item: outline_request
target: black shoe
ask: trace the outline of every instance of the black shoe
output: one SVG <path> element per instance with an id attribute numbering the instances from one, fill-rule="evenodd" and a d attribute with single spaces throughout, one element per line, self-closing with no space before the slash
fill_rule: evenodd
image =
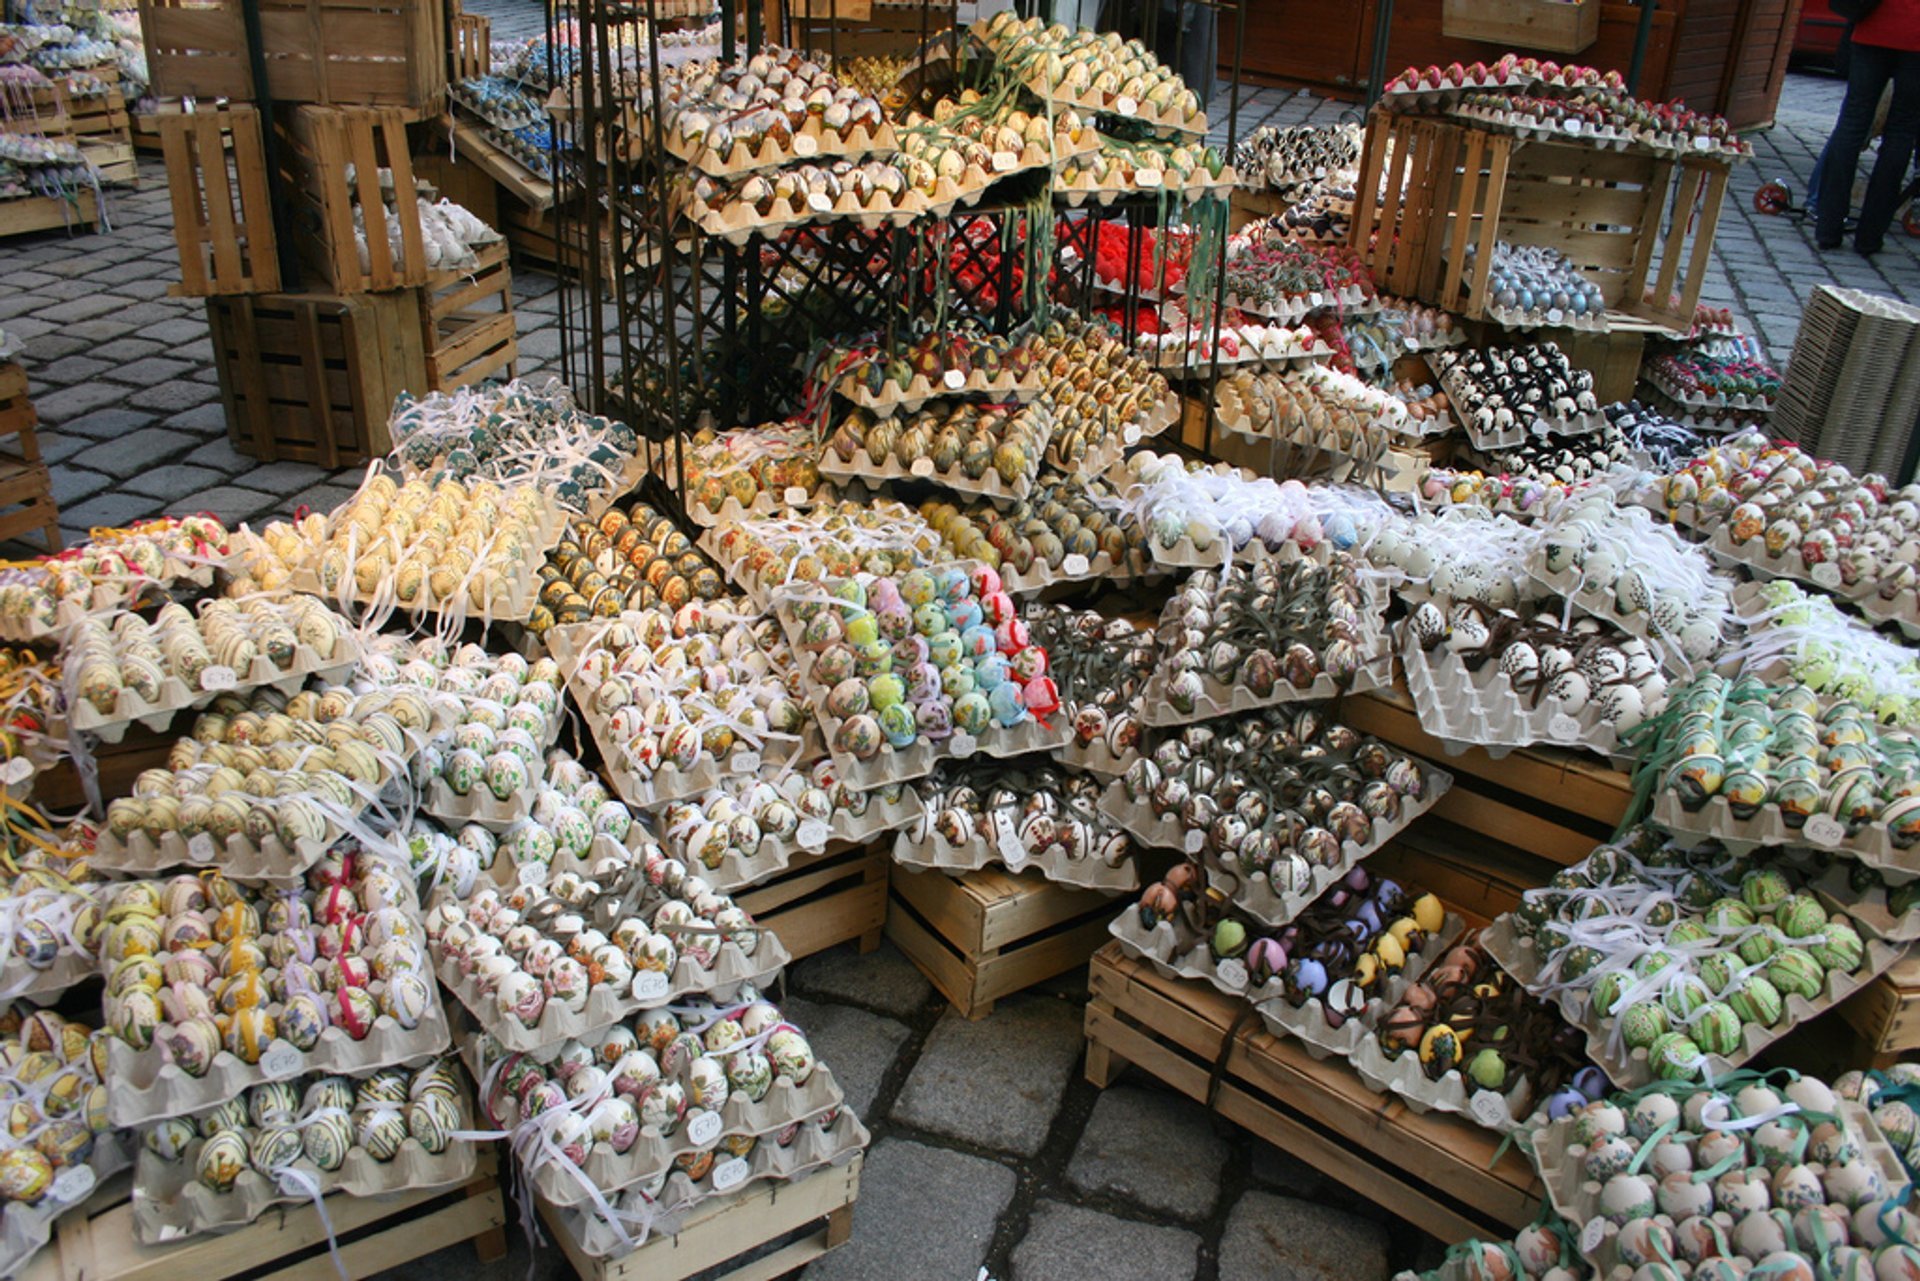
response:
<path id="1" fill-rule="evenodd" d="M 1856 241 L 1855 252 L 1865 258 L 1870 258 L 1878 254 L 1884 247 L 1884 243 L 1877 243 L 1870 246 Z"/>
<path id="2" fill-rule="evenodd" d="M 1820 251 L 1832 251 L 1840 249 L 1843 241 L 1837 237 L 1832 239 L 1816 239 L 1816 246 Z"/>

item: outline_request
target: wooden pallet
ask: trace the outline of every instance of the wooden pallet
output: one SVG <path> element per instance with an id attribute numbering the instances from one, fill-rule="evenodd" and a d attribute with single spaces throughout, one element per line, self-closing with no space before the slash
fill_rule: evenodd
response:
<path id="1" fill-rule="evenodd" d="M 761 926 L 772 930 L 795 960 L 847 941 L 857 941 L 862 954 L 878 947 L 887 915 L 888 852 L 892 838 L 890 833 L 882 842 L 861 846 L 838 843 L 819 854 L 798 856 L 780 875 L 734 894 L 735 902 Z"/>
<path id="2" fill-rule="evenodd" d="M 418 293 L 428 382 L 431 390 L 448 391 L 498 376 L 512 377 L 517 363 L 517 330 L 512 308 L 511 270 L 504 242 L 479 251 L 479 266 L 471 272 L 446 272 L 433 275 Z"/>
<path id="3" fill-rule="evenodd" d="M 54 1240 L 16 1276 L 22 1281 L 222 1281 L 245 1276 L 252 1281 L 336 1281 L 340 1274 L 329 1253 L 327 1229 L 311 1202 L 277 1207 L 246 1228 L 154 1247 L 135 1243 L 130 1174 L 110 1179 L 92 1198 L 56 1221 Z M 367 1277 L 464 1241 L 472 1241 L 482 1264 L 504 1257 L 506 1212 L 492 1147 L 482 1150 L 478 1175 L 462 1187 L 377 1198 L 340 1196 L 326 1198 L 328 1217 L 348 1276 Z"/>
<path id="4" fill-rule="evenodd" d="M 599 1259 L 585 1253 L 565 1228 L 558 1213 L 542 1199 L 539 1211 L 581 1281 L 681 1281 L 701 1273 L 712 1281 L 769 1281 L 789 1274 L 844 1243 L 851 1235 L 853 1209 L 858 1197 L 863 1155 L 856 1154 L 845 1165 L 824 1168 L 794 1182 L 757 1182 L 735 1196 L 711 1199 L 692 1210 L 676 1233 L 655 1235 L 636 1251 L 617 1259 Z M 771 1253 L 746 1258 L 764 1246 L 793 1237 Z"/>
<path id="5" fill-rule="evenodd" d="M 89 232 L 98 230 L 100 223 L 99 201 L 92 189 L 78 189 L 71 197 L 35 196 L 0 201 L 0 238 L 55 229 Z"/>
<path id="6" fill-rule="evenodd" d="M 297 211 L 293 220 L 295 247 L 328 292 L 341 295 L 416 287 L 427 283 L 430 276 L 404 112 L 393 109 L 341 108 L 302 106 L 284 114 L 280 137 L 284 192 L 291 193 Z M 361 267 L 354 213 L 357 204 L 368 247 L 368 266 Z M 400 243 L 396 246 L 384 212 L 390 199 L 398 226 Z"/>
<path id="7" fill-rule="evenodd" d="M 447 63 L 444 0 L 259 0 L 259 16 L 272 100 L 342 106 L 396 106 L 430 112 L 439 109 L 446 82 Z M 267 95 L 254 87 L 242 0 L 141 0 L 139 7 L 152 91 L 156 96 L 249 101 Z"/>
<path id="8" fill-rule="evenodd" d="M 1092 957 L 1086 1021 L 1087 1079 L 1103 1089 L 1130 1063 L 1442 1240 L 1504 1239 L 1535 1218 L 1542 1193 L 1531 1163 L 1515 1149 L 1503 1151 L 1499 1137 L 1462 1117 L 1435 1112 L 1422 1115 L 1370 1088 L 1338 1057 L 1316 1062 L 1298 1041 L 1273 1036 L 1248 1005 L 1202 982 L 1164 978 L 1111 941 Z"/>
<path id="9" fill-rule="evenodd" d="M 1544 862 L 1540 883 L 1557 868 L 1579 862 L 1614 831 L 1627 811 L 1632 792 L 1629 776 L 1583 754 L 1547 746 L 1522 748 L 1496 759 L 1476 747 L 1454 757 L 1423 729 L 1403 682 L 1390 689 L 1348 696 L 1341 703 L 1341 719 L 1351 727 L 1443 765 L 1455 777 L 1454 787 L 1437 802 L 1431 813 L 1485 837 L 1522 850 Z"/>
<path id="10" fill-rule="evenodd" d="M 78 142 L 81 151 L 99 173 L 102 181 L 108 185 L 133 188 L 138 188 L 138 167 L 135 149 L 131 142 L 82 137 Z"/>
<path id="11" fill-rule="evenodd" d="M 1107 930 L 1121 903 L 1105 892 L 1058 885 L 1032 869 L 1015 875 L 995 866 L 958 875 L 894 867 L 885 932 L 966 1019 L 980 1019 L 991 1013 L 996 1000 L 1079 966 L 1108 938 Z"/>
<path id="12" fill-rule="evenodd" d="M 402 389 L 419 394 L 429 390 L 422 339 L 419 290 L 402 290 L 380 295 L 272 294 L 208 299 L 208 313 L 230 441 L 237 450 L 266 462 L 284 458 L 333 468 L 377 458 L 391 451 L 388 421 L 395 397 Z"/>
<path id="13" fill-rule="evenodd" d="M 183 278 L 174 293 L 194 297 L 275 292 L 281 284 L 259 112 L 253 107 L 235 106 L 221 110 L 162 114 L 155 118 L 161 135 Z"/>

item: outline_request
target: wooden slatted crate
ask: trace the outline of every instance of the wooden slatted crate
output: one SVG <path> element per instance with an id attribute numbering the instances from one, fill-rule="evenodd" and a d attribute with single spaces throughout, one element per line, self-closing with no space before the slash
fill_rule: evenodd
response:
<path id="1" fill-rule="evenodd" d="M 957 6 L 935 0 L 927 4 L 889 5 L 867 0 L 785 0 L 785 9 L 795 47 L 825 51 L 837 59 L 879 56 L 901 56 L 913 53 L 923 42 L 955 26 Z"/>
<path id="2" fill-rule="evenodd" d="M 1248 1004 L 1200 982 L 1163 977 L 1111 941 L 1092 957 L 1086 1024 L 1088 1081 L 1104 1089 L 1129 1063 L 1442 1240 L 1504 1239 L 1535 1218 L 1542 1192 L 1532 1165 L 1519 1151 L 1465 1117 L 1436 1112 L 1420 1114 L 1370 1088 L 1338 1057 L 1316 1062 L 1298 1041 L 1273 1036 Z"/>
<path id="3" fill-rule="evenodd" d="M 1107 939 L 1108 926 L 1122 906 L 1116 897 L 1105 892 L 1059 885 L 1032 870 L 1014 874 L 995 866 L 958 875 L 894 867 L 885 932 L 966 1018 L 977 1019 L 990 1015 L 996 1000 L 1079 966 Z"/>
<path id="4" fill-rule="evenodd" d="M 1570 54 L 1585 50 L 1598 40 L 1601 15 L 1601 0 L 1445 0 L 1441 22 L 1442 32 L 1447 38 L 1481 41 L 1504 48 Z"/>
<path id="5" fill-rule="evenodd" d="M 451 25 L 453 36 L 451 51 L 452 65 L 452 78 L 457 81 L 491 75 L 491 25 L 488 17 L 464 13 L 459 0 L 451 0 Z"/>
<path id="6" fill-rule="evenodd" d="M 41 461 L 37 443 L 37 412 L 29 396 L 29 384 L 25 369 L 16 362 L 0 362 L 0 439 L 19 436 L 17 451 L 28 461 Z"/>
<path id="7" fill-rule="evenodd" d="M 117 87 L 109 87 L 104 94 L 73 95 L 63 83 L 60 87 L 67 100 L 66 110 L 74 135 L 83 138 L 96 138 L 102 141 L 132 144 L 132 118 L 123 95 Z"/>
<path id="8" fill-rule="evenodd" d="M 287 144 L 281 150 L 287 185 L 295 201 L 294 233 L 296 247 L 330 292 L 340 295 L 415 287 L 428 283 L 429 273 L 405 118 L 399 110 L 302 106 L 287 114 L 282 136 Z M 364 267 L 356 234 L 355 205 L 368 246 Z M 390 199 L 399 235 L 397 244 L 385 212 Z"/>
<path id="9" fill-rule="evenodd" d="M 98 230 L 100 223 L 99 201 L 94 191 L 83 187 L 73 192 L 70 197 L 36 196 L 0 201 L 0 238 L 55 229 L 86 232 Z"/>
<path id="10" fill-rule="evenodd" d="M 345 1274 L 362 1278 L 395 1268 L 451 1245 L 471 1240 L 481 1263 L 497 1260 L 506 1254 L 504 1199 L 496 1177 L 496 1159 L 490 1145 L 482 1150 L 478 1175 L 464 1186 L 375 1197 L 326 1197 L 327 1219 L 323 1220 L 311 1202 L 275 1208 L 250 1225 L 228 1233 L 200 1236 L 161 1246 L 140 1246 L 135 1239 L 130 1174 L 117 1175 L 89 1200 L 56 1221 L 54 1240 L 17 1274 L 19 1281 L 225 1281 L 245 1276 L 254 1281 L 333 1281 L 342 1274 L 329 1255 L 329 1231 L 336 1238 Z"/>
<path id="11" fill-rule="evenodd" d="M 395 397 L 402 389 L 418 394 L 428 391 L 417 290 L 347 296 L 316 294 L 278 294 L 209 299 L 208 314 L 230 440 L 237 450 L 263 461 L 287 459 L 335 467 L 363 462 L 391 451 L 388 420 Z"/>
<path id="12" fill-rule="evenodd" d="M 752 887 L 733 892 L 734 901 L 761 926 L 772 930 L 796 961 L 843 942 L 856 941 L 862 954 L 878 947 L 887 915 L 887 888 L 891 834 L 884 841 L 864 846 L 833 845 L 818 855 L 800 855 L 780 874 Z"/>
<path id="13" fill-rule="evenodd" d="M 417 291 L 426 357 L 426 371 L 430 389 L 447 391 L 503 374 L 510 378 L 517 363 L 517 330 L 512 308 L 511 271 L 504 242 L 478 252 L 480 265 L 472 272 L 444 272 L 431 276 L 425 289 Z"/>
<path id="14" fill-rule="evenodd" d="M 403 107 L 428 112 L 438 110 L 446 84 L 447 60 L 444 0 L 257 0 L 271 98 L 282 102 Z M 262 95 L 254 87 L 241 0 L 140 0 L 140 14 L 153 94 L 163 97 L 252 100 Z"/>
<path id="15" fill-rule="evenodd" d="M 219 110 L 157 116 L 167 171 L 182 278 L 174 293 L 194 297 L 273 292 L 281 283 L 259 112 L 251 107 L 237 106 Z"/>

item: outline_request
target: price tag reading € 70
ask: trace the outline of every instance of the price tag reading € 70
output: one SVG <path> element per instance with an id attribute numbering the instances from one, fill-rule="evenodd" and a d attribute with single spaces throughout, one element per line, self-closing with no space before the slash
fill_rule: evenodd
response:
<path id="1" fill-rule="evenodd" d="M 48 1192 L 49 1199 L 60 1205 L 70 1205 L 88 1196 L 95 1186 L 96 1177 L 92 1167 L 81 1164 L 68 1166 L 53 1180 Z"/>
<path id="2" fill-rule="evenodd" d="M 188 839 L 188 854 L 193 861 L 203 863 L 212 862 L 217 856 L 218 851 L 211 835 L 201 831 Z"/>
<path id="3" fill-rule="evenodd" d="M 1237 990 L 1244 990 L 1248 985 L 1250 977 L 1245 963 L 1237 958 L 1230 958 L 1217 963 L 1216 974 L 1224 984 Z"/>
<path id="4" fill-rule="evenodd" d="M 215 665 L 202 669 L 200 680 L 201 688 L 206 691 L 218 691 L 234 689 L 237 685 L 237 675 L 233 668 Z"/>
<path id="5" fill-rule="evenodd" d="M 803 849 L 813 853 L 824 848 L 829 836 L 829 824 L 816 818 L 801 821 L 796 830 L 795 840 Z"/>
<path id="6" fill-rule="evenodd" d="M 1186 831 L 1183 841 L 1184 852 L 1188 854 L 1199 854 L 1205 843 L 1205 833 L 1197 829 Z"/>
<path id="7" fill-rule="evenodd" d="M 1491 1090 L 1481 1090 L 1474 1095 L 1470 1102 L 1470 1110 L 1476 1121 L 1490 1129 L 1509 1125 L 1512 1119 L 1505 1101 Z"/>
<path id="8" fill-rule="evenodd" d="M 1607 1222 L 1603 1217 L 1596 1216 L 1587 1223 L 1580 1236 L 1580 1248 L 1583 1253 L 1591 1253 L 1599 1248 L 1604 1239 Z"/>
<path id="9" fill-rule="evenodd" d="M 1844 583 L 1838 565 L 1831 562 L 1823 562 L 1812 567 L 1811 578 L 1816 585 L 1831 590 L 1840 588 Z"/>
<path id="10" fill-rule="evenodd" d="M 634 999 L 642 1001 L 652 1001 L 663 1000 L 669 995 L 670 983 L 667 973 L 656 970 L 642 970 L 635 974 L 631 987 L 631 993 Z"/>
<path id="11" fill-rule="evenodd" d="M 737 1157 L 714 1167 L 710 1176 L 713 1188 L 718 1192 L 727 1192 L 743 1183 L 751 1170 L 746 1159 Z"/>
<path id="12" fill-rule="evenodd" d="M 1580 740 L 1582 733 L 1582 727 L 1577 719 L 1565 713 L 1555 713 L 1549 719 L 1547 728 L 1549 737 L 1557 742 L 1572 743 Z"/>
<path id="13" fill-rule="evenodd" d="M 258 1065 L 263 1075 L 270 1080 L 286 1079 L 300 1074 L 305 1064 L 304 1056 L 291 1044 L 283 1040 L 275 1040 L 262 1055 Z"/>
<path id="14" fill-rule="evenodd" d="M 721 1116 L 716 1111 L 704 1110 L 695 1115 L 687 1124 L 687 1136 L 695 1147 L 704 1149 L 710 1146 L 720 1138 L 723 1127 Z"/>
<path id="15" fill-rule="evenodd" d="M 1837 847 L 1846 837 L 1846 827 L 1832 816 L 1817 813 L 1806 820 L 1802 831 L 1810 842 L 1823 847 L 1832 848 Z"/>
<path id="16" fill-rule="evenodd" d="M 25 757 L 16 756 L 6 761 L 4 768 L 0 770 L 0 780 L 9 785 L 20 783 L 32 777 L 35 771 L 33 763 Z"/>
<path id="17" fill-rule="evenodd" d="M 943 381 L 946 387 L 951 390 L 962 390 L 966 384 L 966 376 L 960 371 L 956 369 L 948 369 L 943 375 Z"/>

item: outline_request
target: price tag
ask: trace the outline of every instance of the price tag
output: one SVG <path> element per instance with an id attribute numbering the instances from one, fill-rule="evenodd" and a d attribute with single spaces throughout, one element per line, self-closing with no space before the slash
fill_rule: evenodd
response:
<path id="1" fill-rule="evenodd" d="M 745 1159 L 736 1157 L 715 1167 L 711 1175 L 712 1184 L 716 1192 L 726 1192 L 742 1184 L 748 1176 L 751 1168 Z"/>
<path id="2" fill-rule="evenodd" d="M 1325 305 L 1325 300 L 1322 294 L 1318 291 L 1311 291 L 1308 296 L 1308 303 L 1311 308 L 1316 309 L 1320 308 Z"/>
<path id="3" fill-rule="evenodd" d="M 1557 742 L 1566 743 L 1578 742 L 1582 735 L 1582 727 L 1574 717 L 1564 713 L 1555 713 L 1550 718 L 1547 726 L 1549 737 Z"/>
<path id="4" fill-rule="evenodd" d="M 704 1110 L 697 1114 L 688 1122 L 687 1129 L 688 1138 L 696 1147 L 704 1149 L 710 1146 L 720 1138 L 723 1126 L 721 1116 L 716 1111 Z"/>
<path id="5" fill-rule="evenodd" d="M 545 887 L 550 875 L 550 868 L 548 864 L 536 861 L 531 861 L 516 865 L 516 879 L 519 884 L 533 888 Z"/>
<path id="6" fill-rule="evenodd" d="M 944 384 L 948 389 L 957 391 L 963 389 L 966 384 L 966 376 L 960 371 L 956 369 L 949 369 L 944 372 L 942 380 Z"/>
<path id="7" fill-rule="evenodd" d="M 1489 1128 L 1497 1128 L 1509 1124 L 1511 1120 L 1505 1101 L 1497 1094 L 1489 1090 L 1481 1090 L 1474 1095 L 1470 1102 L 1470 1110 L 1475 1120 Z"/>
<path id="8" fill-rule="evenodd" d="M 730 766 L 733 771 L 740 774 L 753 774 L 758 772 L 762 764 L 762 758 L 759 752 L 744 750 L 734 753 L 731 759 Z"/>
<path id="9" fill-rule="evenodd" d="M 959 759 L 970 758 L 977 750 L 977 740 L 973 735 L 962 732 L 957 732 L 952 735 L 950 742 L 950 755 Z"/>
<path id="10" fill-rule="evenodd" d="M 1216 975 L 1226 985 L 1237 990 L 1244 990 L 1248 985 L 1250 978 L 1246 965 L 1237 958 L 1229 958 L 1219 962 L 1216 967 Z"/>
<path id="11" fill-rule="evenodd" d="M 796 831 L 796 841 L 802 848 L 811 852 L 817 852 L 825 847 L 829 834 L 829 824 L 816 818 L 801 821 Z"/>
<path id="12" fill-rule="evenodd" d="M 1069 554 L 1064 558 L 1062 567 L 1065 574 L 1076 577 L 1087 575 L 1090 571 L 1090 561 L 1084 554 Z"/>
<path id="13" fill-rule="evenodd" d="M 218 852 L 213 840 L 207 832 L 196 833 L 187 840 L 189 858 L 196 862 L 205 863 L 213 861 L 216 857 Z"/>
<path id="14" fill-rule="evenodd" d="M 1812 580 L 1819 586 L 1829 589 L 1839 589 L 1842 585 L 1842 577 L 1838 566 L 1831 562 L 1823 562 L 1812 567 L 1811 574 Z"/>
<path id="15" fill-rule="evenodd" d="M 1713 149 L 1714 145 L 1713 138 L 1702 135 L 1694 137 L 1693 142 L 1694 148 L 1699 151 L 1707 151 Z"/>
<path id="16" fill-rule="evenodd" d="M 1010 151 L 995 151 L 992 156 L 992 166 L 995 172 L 1006 173 L 1016 168 L 1019 163 L 1019 155 Z"/>
<path id="17" fill-rule="evenodd" d="M 819 213 L 829 213 L 833 211 L 833 204 L 830 198 L 823 192 L 811 192 L 807 199 L 807 205 L 813 211 Z"/>
<path id="18" fill-rule="evenodd" d="M 803 157 L 809 157 L 819 153 L 820 145 L 818 138 L 805 132 L 793 136 L 793 150 L 796 155 Z"/>
<path id="19" fill-rule="evenodd" d="M 1591 1253 L 1597 1250 L 1604 1239 L 1607 1222 L 1604 1218 L 1596 1216 L 1585 1225 L 1580 1235 L 1580 1248 L 1583 1253 Z"/>
<path id="20" fill-rule="evenodd" d="M 1582 131 L 1582 122 L 1576 118 L 1568 118 L 1562 121 L 1562 127 L 1568 135 L 1578 136 Z"/>
<path id="21" fill-rule="evenodd" d="M 1136 185 L 1143 188 L 1153 188 L 1161 186 L 1163 179 L 1163 175 L 1160 171 L 1150 170 L 1135 170 L 1134 179 Z"/>
<path id="22" fill-rule="evenodd" d="M 1565 320 L 1565 314 L 1560 308 L 1554 307 L 1549 309 L 1546 313 L 1546 318 L 1549 324 L 1556 326 L 1563 324 Z"/>
<path id="23" fill-rule="evenodd" d="M 657 1001 L 666 999 L 669 994 L 670 982 L 667 973 L 655 970 L 642 970 L 635 974 L 631 988 L 631 993 L 634 999 L 642 1001 Z"/>
<path id="24" fill-rule="evenodd" d="M 1191 856 L 1200 853 L 1205 843 L 1206 833 L 1198 829 L 1193 829 L 1186 832 L 1183 839 L 1183 851 Z"/>
<path id="25" fill-rule="evenodd" d="M 206 667 L 201 674 L 200 682 L 202 689 L 208 691 L 231 690 L 237 686 L 237 676 L 234 670 L 229 667 L 215 665 Z"/>
<path id="26" fill-rule="evenodd" d="M 1139 102 L 1131 96 L 1121 95 L 1114 104 L 1116 113 L 1125 116 L 1133 116 L 1139 112 Z"/>
<path id="27" fill-rule="evenodd" d="M 35 771 L 33 763 L 24 757 L 15 757 L 6 761 L 3 773 L 0 777 L 8 785 L 23 782 L 32 777 Z"/>
<path id="28" fill-rule="evenodd" d="M 804 487 L 798 486 L 790 486 L 784 492 L 783 496 L 786 503 L 791 506 L 797 506 L 809 501 L 810 494 Z"/>
<path id="29" fill-rule="evenodd" d="M 1846 827 L 1833 817 L 1823 814 L 1819 814 L 1808 817 L 1802 829 L 1806 838 L 1814 844 L 1829 848 L 1837 847 L 1846 838 Z"/>
<path id="30" fill-rule="evenodd" d="M 923 457 L 914 460 L 911 464 L 909 470 L 914 477 L 929 478 L 935 474 L 935 468 L 931 459 Z"/>
<path id="31" fill-rule="evenodd" d="M 287 1079 L 301 1073 L 305 1064 L 304 1056 L 293 1045 L 283 1040 L 275 1039 L 260 1058 L 258 1066 L 265 1077 L 271 1080 Z"/>
<path id="32" fill-rule="evenodd" d="M 67 1167 L 53 1180 L 48 1193 L 51 1200 L 62 1205 L 71 1204 L 84 1198 L 92 1192 L 96 1182 L 94 1171 L 90 1166 L 82 1164 Z"/>
<path id="33" fill-rule="evenodd" d="M 1123 445 L 1130 447 L 1138 443 L 1141 437 L 1141 431 L 1138 425 L 1134 423 L 1128 423 L 1122 430 Z"/>
<path id="34" fill-rule="evenodd" d="M 1011 814 L 1004 810 L 993 811 L 991 820 L 997 853 L 1012 871 L 1027 861 L 1028 852 L 1018 833 L 1017 827 Z"/>

